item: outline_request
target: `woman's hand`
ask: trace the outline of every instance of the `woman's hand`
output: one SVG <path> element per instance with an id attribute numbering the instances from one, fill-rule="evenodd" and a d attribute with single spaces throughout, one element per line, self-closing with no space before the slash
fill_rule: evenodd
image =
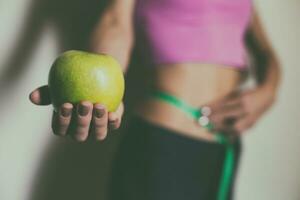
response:
<path id="1" fill-rule="evenodd" d="M 267 87 L 256 87 L 258 88 L 246 91 L 233 94 L 230 95 L 213 103 L 211 106 L 212 112 L 210 118 L 216 130 L 225 132 L 226 133 L 231 133 L 240 134 L 244 132 L 248 129 L 252 127 L 262 115 L 264 113 L 269 109 L 274 102 L 275 98 L 275 90 L 271 89 Z"/>
<path id="2" fill-rule="evenodd" d="M 87 140 L 87 138 L 91 136 L 98 140 L 103 140 L 106 138 L 108 130 L 114 130 L 119 128 L 124 109 L 123 103 L 122 102 L 116 112 L 108 112 L 104 106 L 100 104 L 93 104 L 88 101 L 81 101 L 78 105 L 74 105 L 70 103 L 65 103 L 61 105 L 57 112 L 53 110 L 52 123 L 52 129 L 55 135 L 65 136 L 68 135 L 72 137 L 76 140 L 81 142 Z M 47 105 L 51 104 L 51 102 L 48 85 L 36 89 L 30 94 L 30 98 L 31 102 L 37 105 Z"/>

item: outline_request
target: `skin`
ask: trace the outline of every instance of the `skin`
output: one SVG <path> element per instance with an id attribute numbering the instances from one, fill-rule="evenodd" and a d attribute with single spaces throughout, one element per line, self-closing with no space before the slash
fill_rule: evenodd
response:
<path id="1" fill-rule="evenodd" d="M 77 141 L 81 142 L 88 139 L 89 135 L 96 139 L 101 141 L 106 137 L 108 130 L 114 130 L 119 128 L 121 121 L 121 117 L 123 113 L 123 104 L 120 105 L 116 112 L 112 112 L 108 113 L 104 106 L 100 104 L 93 104 L 88 101 L 83 101 L 77 105 L 73 105 L 70 103 L 65 103 L 60 107 L 58 112 L 53 111 L 52 122 L 52 129 L 54 134 L 61 136 L 70 136 Z M 30 95 L 30 99 L 34 104 L 39 105 L 47 105 L 52 104 L 49 95 L 49 90 L 48 86 L 43 86 L 33 91 Z"/>
<path id="2" fill-rule="evenodd" d="M 246 43 L 256 62 L 258 83 L 256 88 L 241 92 L 237 89 L 241 82 L 241 73 L 229 66 L 221 66 L 214 64 L 189 63 L 173 64 L 153 68 L 156 83 L 147 87 L 159 89 L 173 94 L 194 106 L 209 105 L 213 111 L 210 117 L 217 130 L 235 135 L 239 135 L 243 133 L 256 123 L 259 118 L 268 110 L 275 101 L 280 75 L 279 64 L 274 52 L 263 30 L 258 16 L 255 12 L 246 35 Z M 98 140 L 104 140 L 109 129 L 116 129 L 120 126 L 124 107 L 122 103 L 115 113 L 108 113 L 104 106 L 97 104 L 93 105 L 86 100 L 77 105 L 66 103 L 62 105 L 57 113 L 53 112 L 52 127 L 54 133 L 61 136 L 71 135 L 76 141 L 84 141 L 91 136 Z M 94 52 L 110 54 L 119 60 L 125 74 L 134 40 L 133 31 L 133 22 L 134 0 L 114 0 L 99 21 L 91 41 L 91 48 Z M 145 99 L 136 109 L 136 114 L 153 123 L 173 130 L 177 133 L 197 139 L 213 141 L 212 135 L 199 127 L 200 126 L 172 105 L 153 99 Z M 50 105 L 48 86 L 43 86 L 30 93 L 30 100 L 37 105 Z"/>
<path id="3" fill-rule="evenodd" d="M 238 134 L 242 134 L 254 125 L 260 118 L 275 102 L 279 84 L 281 75 L 280 74 L 280 64 L 270 43 L 264 31 L 258 15 L 255 11 L 250 26 L 246 35 L 245 42 L 255 59 L 255 69 L 257 81 L 257 87 L 253 89 L 246 91 L 232 94 L 218 101 L 211 105 L 213 112 L 211 119 L 219 130 L 227 130 Z M 230 124 L 225 122 L 229 120 L 227 119 L 232 119 Z"/>
<path id="4" fill-rule="evenodd" d="M 251 22 L 246 34 L 245 42 L 255 61 L 255 69 L 257 81 L 257 87 L 244 91 L 239 90 L 238 87 L 242 81 L 241 72 L 227 66 L 223 66 L 203 64 L 193 64 L 189 63 L 179 64 L 165 65 L 158 67 L 155 75 L 158 81 L 154 87 L 159 90 L 166 91 L 178 97 L 193 106 L 198 107 L 205 105 L 211 107 L 212 111 L 210 119 L 214 125 L 216 131 L 220 131 L 225 134 L 230 134 L 234 137 L 244 133 L 253 126 L 268 109 L 272 106 L 275 101 L 280 79 L 280 65 L 263 29 L 257 13 L 254 12 Z M 196 139 L 213 141 L 214 137 L 211 133 L 203 129 L 200 129 L 199 125 L 185 115 L 176 108 L 163 102 L 151 99 L 143 104 L 139 110 L 140 116 L 152 122 L 173 130 L 177 133 Z"/>

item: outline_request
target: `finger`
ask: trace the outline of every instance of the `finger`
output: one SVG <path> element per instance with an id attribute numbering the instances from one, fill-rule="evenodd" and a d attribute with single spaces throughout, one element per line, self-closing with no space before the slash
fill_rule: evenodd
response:
<path id="1" fill-rule="evenodd" d="M 224 108 L 222 109 L 229 109 L 233 108 L 240 107 L 243 105 L 242 99 L 239 95 L 238 97 L 236 96 L 231 98 L 230 98 L 225 101 L 224 102 L 222 107 Z"/>
<path id="2" fill-rule="evenodd" d="M 207 106 L 209 106 L 211 110 L 211 115 L 209 116 L 216 116 L 216 118 L 217 118 L 224 115 L 224 112 L 228 112 L 228 110 L 240 108 L 242 105 L 242 104 L 239 98 L 235 97 L 227 97 L 220 100 L 214 102 L 209 105 Z"/>
<path id="3" fill-rule="evenodd" d="M 73 105 L 70 103 L 64 103 L 59 109 L 58 113 L 56 112 L 53 113 L 53 130 L 54 134 L 62 136 L 65 136 L 67 133 L 67 131 L 71 121 Z"/>
<path id="4" fill-rule="evenodd" d="M 93 107 L 92 103 L 91 103 L 87 101 L 83 101 L 77 105 L 77 112 L 75 130 L 74 135 L 73 135 L 75 139 L 76 140 L 81 142 L 86 140 L 88 136 L 89 129 L 92 116 L 92 111 Z"/>
<path id="5" fill-rule="evenodd" d="M 121 120 L 121 116 L 117 116 L 119 115 L 116 113 L 110 113 L 108 114 L 109 120 L 109 127 L 111 130 L 115 130 L 119 128 L 120 126 Z"/>
<path id="6" fill-rule="evenodd" d="M 250 128 L 254 125 L 255 121 L 254 117 L 250 116 L 249 116 L 247 117 L 246 117 L 237 121 L 236 122 L 233 127 L 233 131 L 237 133 L 237 134 L 241 134 L 248 130 Z"/>
<path id="7" fill-rule="evenodd" d="M 122 116 L 124 112 L 124 107 L 123 103 L 121 103 L 117 110 L 115 111 L 117 112 L 113 112 L 109 113 L 108 117 L 109 125 L 110 129 L 114 130 L 119 128 L 121 123 Z"/>
<path id="8" fill-rule="evenodd" d="M 49 87 L 46 85 L 45 85 L 38 88 L 31 92 L 29 97 L 31 102 L 37 105 L 47 105 L 51 104 L 51 100 L 50 96 Z"/>
<path id="9" fill-rule="evenodd" d="M 212 119 L 221 121 L 222 123 L 226 123 L 226 121 L 230 121 L 232 119 L 239 119 L 244 117 L 248 114 L 247 113 L 243 106 L 238 106 L 240 107 L 237 107 L 229 109 L 225 109 L 222 111 L 218 113 L 215 113 L 212 117 Z"/>
<path id="10" fill-rule="evenodd" d="M 108 116 L 107 111 L 104 106 L 103 106 L 100 104 L 95 104 L 94 107 L 93 121 L 94 123 L 94 130 L 95 138 L 98 140 L 104 140 L 107 134 L 107 128 Z"/>

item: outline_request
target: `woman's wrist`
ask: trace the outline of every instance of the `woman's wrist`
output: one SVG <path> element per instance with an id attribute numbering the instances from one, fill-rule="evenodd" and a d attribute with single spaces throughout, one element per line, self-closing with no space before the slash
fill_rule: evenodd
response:
<path id="1" fill-rule="evenodd" d="M 274 102 L 276 100 L 277 96 L 277 92 L 278 90 L 276 85 L 274 84 L 266 83 L 258 86 L 258 90 L 261 91 L 262 95 L 263 93 L 265 97 L 268 97 L 266 98 L 270 100 L 268 101 Z"/>

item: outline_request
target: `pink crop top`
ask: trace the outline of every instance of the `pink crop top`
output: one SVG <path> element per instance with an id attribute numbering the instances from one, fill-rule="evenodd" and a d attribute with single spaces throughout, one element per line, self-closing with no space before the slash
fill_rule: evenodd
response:
<path id="1" fill-rule="evenodd" d="M 154 64 L 164 64 L 188 62 L 193 62 L 217 64 L 238 68 L 246 68 L 246 51 L 244 45 L 244 34 L 249 22 L 251 11 L 251 0 L 138 0 L 136 7 L 136 22 L 137 34 L 142 34 L 137 38 L 143 38 L 143 43 L 147 46 L 147 50 L 151 56 L 151 59 Z"/>

